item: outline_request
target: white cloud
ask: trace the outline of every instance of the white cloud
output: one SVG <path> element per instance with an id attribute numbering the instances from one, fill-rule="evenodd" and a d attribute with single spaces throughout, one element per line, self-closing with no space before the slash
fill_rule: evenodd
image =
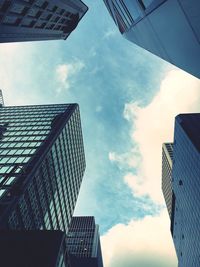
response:
<path id="1" fill-rule="evenodd" d="M 111 228 L 106 234 L 101 237 L 102 250 L 104 257 L 103 259 L 105 267 L 130 267 L 134 266 L 141 267 L 173 267 L 177 266 L 177 262 L 175 252 L 169 230 L 170 228 L 168 216 L 167 212 L 163 212 L 158 216 L 147 216 L 141 220 L 133 221 L 135 220 L 130 221 L 127 225 L 122 224 L 118 224 Z"/>
<path id="2" fill-rule="evenodd" d="M 29 90 L 31 89 L 30 85 L 32 80 L 32 76 L 33 70 L 32 65 L 34 49 L 34 44 L 26 42 L 21 43 L 10 43 L 0 44 L 0 87 L 3 92 L 5 103 L 7 105 L 20 105 L 25 103 L 29 103 L 33 98 L 33 93 Z M 27 95 L 24 94 L 24 88 L 27 88 Z"/>
<path id="3" fill-rule="evenodd" d="M 60 84 L 60 86 L 57 91 L 59 93 L 63 88 L 65 89 L 69 89 L 71 85 L 73 76 L 74 76 L 80 72 L 85 66 L 84 62 L 80 60 L 75 60 L 74 62 L 67 64 L 62 64 L 57 66 L 56 69 L 56 77 L 58 81 Z"/>
<path id="4" fill-rule="evenodd" d="M 139 160 L 139 156 L 136 149 L 132 149 L 131 152 L 122 154 L 118 154 L 115 152 L 109 152 L 108 156 L 110 161 L 113 162 L 117 163 L 119 168 L 121 169 L 127 166 L 130 168 L 132 167 L 134 168 L 138 166 Z"/>
<path id="5" fill-rule="evenodd" d="M 108 39 L 116 35 L 118 31 L 115 29 L 108 29 L 104 34 L 103 39 Z"/>
<path id="6" fill-rule="evenodd" d="M 145 107 L 141 107 L 138 103 L 132 102 L 125 104 L 124 117 L 130 122 L 132 129 L 130 133 L 131 139 L 133 144 L 137 144 L 139 154 L 141 155 L 139 166 L 138 166 L 136 175 L 129 172 L 125 175 L 124 180 L 132 189 L 135 195 L 141 196 L 147 194 L 155 201 L 158 203 L 163 203 L 163 198 L 161 190 L 161 150 L 163 142 L 173 141 L 174 125 L 175 116 L 180 113 L 196 112 L 200 112 L 200 81 L 196 78 L 180 70 L 173 70 L 166 74 L 165 78 L 162 82 L 158 93 L 152 100 L 150 104 Z M 110 154 L 110 161 L 114 160 L 119 163 L 120 159 L 124 156 Z M 129 158 L 132 158 L 132 151 L 129 151 Z"/>

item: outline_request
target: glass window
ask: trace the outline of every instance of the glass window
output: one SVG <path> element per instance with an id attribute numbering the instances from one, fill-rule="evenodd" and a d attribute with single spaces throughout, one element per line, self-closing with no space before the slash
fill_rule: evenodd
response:
<path id="1" fill-rule="evenodd" d="M 6 190 L 5 189 L 1 189 L 0 192 L 0 198 Z"/>
<path id="2" fill-rule="evenodd" d="M 23 7 L 25 6 L 20 4 L 14 3 L 16 4 L 13 4 L 10 11 L 14 13 L 21 14 L 23 11 L 25 7 Z"/>
<path id="3" fill-rule="evenodd" d="M 139 0 L 139 2 L 143 5 L 144 5 L 145 8 L 149 7 L 154 1 L 155 0 Z"/>
<path id="4" fill-rule="evenodd" d="M 30 10 L 29 8 L 28 15 L 32 17 L 36 17 L 37 14 L 39 10 L 36 8 L 31 8 Z M 25 117 L 25 116 L 24 115 L 24 117 Z"/>
<path id="5" fill-rule="evenodd" d="M 3 20 L 3 23 L 8 24 L 15 25 L 17 21 L 17 18 L 13 16 L 5 16 Z"/>
<path id="6" fill-rule="evenodd" d="M 8 177 L 10 178 L 6 181 L 5 185 L 9 185 L 17 178 L 15 177 Z"/>
<path id="7" fill-rule="evenodd" d="M 137 0 L 123 0 L 125 1 L 120 0 L 121 4 L 126 6 L 124 7 L 127 8 L 128 12 L 130 13 L 133 18 L 133 20 L 135 20 L 143 16 L 143 14 L 140 6 Z"/>

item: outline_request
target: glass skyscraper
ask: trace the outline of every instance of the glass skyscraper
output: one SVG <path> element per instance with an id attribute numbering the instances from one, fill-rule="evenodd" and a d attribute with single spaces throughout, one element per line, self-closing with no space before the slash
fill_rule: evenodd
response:
<path id="1" fill-rule="evenodd" d="M 24 229 L 29 230 L 34 229 L 58 229 L 66 232 L 71 221 L 79 191 L 85 168 L 85 160 L 79 108 L 78 104 L 60 104 L 56 105 L 15 106 L 0 107 L 0 229 Z"/>
<path id="2" fill-rule="evenodd" d="M 0 42 L 34 41 L 41 40 L 47 40 L 66 39 L 70 34 L 76 27 L 86 12 L 87 12 L 88 8 L 82 1 L 78 0 L 32 0 L 14 0 L 10 1 L 6 0 L 0 0 Z"/>
<path id="3" fill-rule="evenodd" d="M 187 1 L 183 0 L 109 0 L 103 0 L 106 6 L 115 23 L 124 37 L 139 46 L 186 71 L 200 79 L 200 62 L 196 59 L 200 58 L 200 25 L 199 21 L 200 13 L 200 2 L 195 0 Z"/>
<path id="4" fill-rule="evenodd" d="M 200 113 L 196 114 L 181 114 L 176 117 L 175 124 L 173 151 L 172 178 L 172 185 L 174 205 L 172 206 L 171 231 L 179 263 L 179 267 L 194 267 L 199 266 L 199 255 L 200 247 L 199 240 L 200 236 L 199 234 L 200 206 L 200 152 L 200 141 L 199 137 L 200 131 Z"/>
<path id="5" fill-rule="evenodd" d="M 99 226 L 95 224 L 95 218 L 92 216 L 73 216 L 67 235 L 67 249 L 68 249 L 71 267 L 80 267 L 84 266 L 91 267 L 103 267 L 103 263 L 101 249 L 99 234 Z"/>

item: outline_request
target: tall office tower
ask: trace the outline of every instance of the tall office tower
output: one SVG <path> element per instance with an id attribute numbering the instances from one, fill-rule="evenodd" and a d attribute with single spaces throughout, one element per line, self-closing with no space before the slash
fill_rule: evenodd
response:
<path id="1" fill-rule="evenodd" d="M 174 210 L 175 201 L 175 197 L 172 186 L 172 175 L 173 155 L 173 143 L 164 143 L 162 147 L 162 190 L 166 204 L 168 212 L 171 222 L 171 233 L 173 233 Z"/>
<path id="2" fill-rule="evenodd" d="M 106 6 L 115 23 L 124 37 L 139 46 L 184 70 L 197 77 L 200 78 L 200 61 L 197 59 L 200 58 L 200 25 L 199 21 L 200 13 L 200 1 L 192 0 L 188 1 L 184 0 L 104 0 Z"/>
<path id="3" fill-rule="evenodd" d="M 162 189 L 168 212 L 171 219 L 172 211 L 172 197 L 173 193 L 172 188 L 172 172 L 173 154 L 173 144 L 171 143 L 164 143 L 162 147 Z"/>
<path id="4" fill-rule="evenodd" d="M 9 42 L 28 41 L 47 40 L 66 39 L 70 34 L 76 27 L 81 19 L 87 11 L 88 7 L 80 0 L 14 0 L 10 1 L 6 0 L 0 0 L 0 42 Z"/>
<path id="5" fill-rule="evenodd" d="M 71 267 L 67 251 L 65 239 L 65 234 L 61 231 L 43 231 L 37 230 L 29 231 L 25 231 L 0 231 L 0 248 L 1 262 L 1 266 L 6 267 L 11 267 L 15 266 L 26 267 Z"/>
<path id="6" fill-rule="evenodd" d="M 173 226 L 172 235 L 179 263 L 179 267 L 195 267 L 200 265 L 199 257 L 200 245 L 199 240 L 200 236 L 199 231 L 200 209 L 200 141 L 199 137 L 200 133 L 200 113 L 198 114 L 182 114 L 177 116 L 175 122 L 175 127 L 173 151 L 172 181 L 172 187 L 174 195 L 174 205 L 172 209 L 174 215 L 171 219 L 171 225 Z"/>
<path id="7" fill-rule="evenodd" d="M 99 227 L 95 223 L 94 217 L 90 216 L 84 216 L 76 217 L 75 215 L 72 219 L 67 236 L 67 247 L 70 257 L 70 262 L 72 267 L 80 267 L 84 266 L 91 267 L 103 267 L 103 263 L 101 249 L 99 234 Z"/>
<path id="8" fill-rule="evenodd" d="M 67 231 L 72 217 L 79 191 L 85 168 L 85 160 L 81 127 L 79 108 L 77 104 L 59 104 L 57 105 L 14 106 L 0 108 L 0 229 L 58 229 Z"/>
<path id="9" fill-rule="evenodd" d="M 3 94 L 1 88 L 0 91 L 0 107 L 4 106 Z"/>

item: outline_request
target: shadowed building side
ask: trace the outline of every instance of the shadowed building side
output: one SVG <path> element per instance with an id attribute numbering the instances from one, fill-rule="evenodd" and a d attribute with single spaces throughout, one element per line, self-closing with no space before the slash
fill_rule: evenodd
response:
<path id="1" fill-rule="evenodd" d="M 187 0 L 115 0 L 103 0 L 106 6 L 115 23 L 124 37 L 139 46 L 180 68 L 199 78 L 200 78 L 200 61 L 197 59 L 200 58 L 200 2 L 195 0 L 185 1 Z"/>
<path id="2" fill-rule="evenodd" d="M 91 267 L 103 267 L 103 263 L 101 249 L 99 233 L 99 226 L 95 224 L 95 220 L 93 216 L 73 216 L 67 235 L 67 249 L 69 253 L 70 257 L 71 267 L 80 267 L 84 266 Z"/>
<path id="3" fill-rule="evenodd" d="M 25 1 L 21 0 L 14 0 L 10 1 L 6 0 L 0 0 L 0 42 L 9 42 L 28 41 L 51 40 L 62 39 L 66 39 L 70 34 L 77 26 L 79 22 L 87 11 L 88 8 L 81 0 L 29 0 Z"/>
<path id="4" fill-rule="evenodd" d="M 200 130 L 200 113 L 181 114 L 177 116 L 176 115 L 175 124 L 173 150 L 173 166 L 169 168 L 170 170 L 164 178 L 164 184 L 168 185 L 164 187 L 163 193 L 166 199 L 166 203 L 170 203 L 169 194 L 165 192 L 171 192 L 171 184 L 172 186 L 172 201 L 173 203 L 171 211 L 172 214 L 171 219 L 171 231 L 178 259 L 179 267 L 194 267 L 199 266 L 199 257 L 200 245 L 199 241 L 200 237 L 199 230 L 200 206 Z M 170 160 L 169 154 L 172 149 L 166 148 L 167 144 L 164 144 L 164 155 L 168 154 L 167 161 L 165 158 L 164 171 L 166 175 L 166 163 L 171 161 Z M 166 188 L 170 188 L 170 190 L 166 190 Z"/>
<path id="5" fill-rule="evenodd" d="M 66 247 L 65 238 L 65 234 L 61 231 L 42 231 L 38 230 L 26 231 L 21 230 L 19 231 L 0 231 L 0 242 L 1 266 L 6 267 L 11 267 L 15 266 L 26 267 L 71 267 Z"/>

